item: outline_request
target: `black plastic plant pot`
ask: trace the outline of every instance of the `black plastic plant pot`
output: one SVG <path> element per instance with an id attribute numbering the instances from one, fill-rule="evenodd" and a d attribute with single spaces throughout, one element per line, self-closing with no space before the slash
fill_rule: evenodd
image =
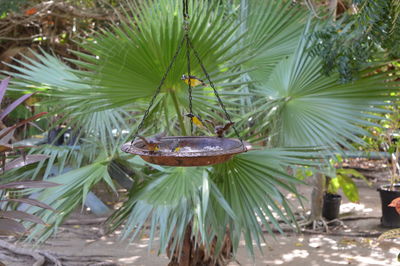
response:
<path id="1" fill-rule="evenodd" d="M 382 207 L 382 211 L 381 224 L 384 227 L 392 228 L 396 228 L 400 227 L 400 215 L 396 212 L 396 208 L 392 207 L 387 206 L 395 199 L 399 197 L 400 197 L 400 184 L 395 184 L 392 191 L 391 189 L 390 191 L 390 185 L 384 185 L 379 188 L 378 189 L 380 195 Z"/>
<path id="2" fill-rule="evenodd" d="M 322 214 L 325 219 L 330 220 L 338 219 L 339 215 L 341 200 L 341 196 L 337 194 L 333 194 L 327 193 L 324 196 L 323 205 L 323 209 Z"/>

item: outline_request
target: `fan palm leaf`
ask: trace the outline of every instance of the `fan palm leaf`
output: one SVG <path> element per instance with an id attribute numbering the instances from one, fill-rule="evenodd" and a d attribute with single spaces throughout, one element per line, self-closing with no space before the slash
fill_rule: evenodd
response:
<path id="1" fill-rule="evenodd" d="M 51 180 L 62 184 L 56 189 L 47 189 L 39 193 L 38 199 L 58 210 L 63 211 L 56 215 L 52 212 L 35 208 L 27 210 L 32 213 L 36 213 L 48 223 L 53 225 L 51 227 L 37 226 L 31 231 L 28 240 L 34 240 L 40 244 L 57 231 L 58 227 L 72 211 L 85 202 L 86 197 L 92 186 L 102 180 L 106 182 L 114 191 L 116 194 L 116 189 L 108 173 L 107 162 L 99 156 L 98 161 L 80 168 L 71 171 L 53 178 Z"/>
<path id="2" fill-rule="evenodd" d="M 45 97 L 40 105 L 47 107 L 55 114 L 60 114 L 61 118 L 55 124 L 65 123 L 69 126 L 80 130 L 89 136 L 98 138 L 104 145 L 108 144 L 108 150 L 114 150 L 115 144 L 112 128 L 121 132 L 128 128 L 125 117 L 127 113 L 118 107 L 111 110 L 104 110 L 105 100 L 97 101 L 95 105 L 87 96 L 91 90 L 82 77 L 76 73 L 68 66 L 56 57 L 47 53 L 42 51 L 42 55 L 32 51 L 37 61 L 31 58 L 26 58 L 29 63 L 23 63 L 24 68 L 14 65 L 9 66 L 16 71 L 10 73 L 20 80 L 13 84 L 19 87 L 26 87 L 30 90 L 40 90 Z M 18 62 L 22 64 L 22 61 L 15 60 Z"/>
<path id="3" fill-rule="evenodd" d="M 306 38 L 304 36 L 295 52 L 289 57 L 278 64 L 266 82 L 260 83 L 257 89 L 260 96 L 260 105 L 257 109 L 258 116 L 263 120 L 267 119 L 276 121 L 271 129 L 271 124 L 265 123 L 269 131 L 274 137 L 274 145 L 293 146 L 329 146 L 335 149 L 342 147 L 352 149 L 352 143 L 363 143 L 362 136 L 369 133 L 362 127 L 374 125 L 373 121 L 382 117 L 373 114 L 386 112 L 383 106 L 387 105 L 391 92 L 397 91 L 399 87 L 393 82 L 394 78 L 390 73 L 378 70 L 382 66 L 366 69 L 362 78 L 351 83 L 339 84 L 337 75 L 326 76 L 322 73 L 320 59 L 309 55 Z M 274 115 L 265 115 L 273 111 Z"/>
<path id="4" fill-rule="evenodd" d="M 180 78 L 187 70 L 186 46 L 182 44 L 184 34 L 180 2 L 175 1 L 157 1 L 150 3 L 142 3 L 140 16 L 136 15 L 134 11 L 138 7 L 133 4 L 129 13 L 133 15 L 128 17 L 118 25 L 112 27 L 95 36 L 95 41 L 84 44 L 85 49 L 95 56 L 79 53 L 78 55 L 86 60 L 86 62 L 75 61 L 76 64 L 84 66 L 91 71 L 85 73 L 90 80 L 96 92 L 92 94 L 92 99 L 107 99 L 112 106 L 119 106 L 128 105 L 139 99 L 146 98 L 153 96 L 169 65 L 178 47 L 182 47 L 161 89 L 161 94 L 167 94 L 169 97 L 163 96 L 156 102 L 153 112 L 164 112 L 167 100 L 169 107 L 172 100 L 177 101 L 178 109 L 180 113 L 189 106 L 186 85 Z M 238 26 L 231 15 L 226 15 L 223 7 L 215 2 L 211 4 L 203 1 L 190 1 L 191 18 L 190 31 L 191 40 L 213 80 L 219 82 L 218 87 L 235 87 L 241 83 L 227 83 L 224 81 L 235 78 L 241 73 L 235 73 L 235 68 L 239 64 L 233 60 L 236 50 L 232 49 L 240 37 L 234 38 Z M 205 88 L 195 87 L 193 97 L 197 105 L 196 112 L 209 109 L 210 102 L 215 104 L 215 99 L 204 99 L 211 91 Z M 192 52 L 191 59 L 191 74 L 205 79 L 203 72 Z M 214 109 L 218 110 L 218 107 L 214 105 Z"/>
<path id="5" fill-rule="evenodd" d="M 172 240 L 171 253 L 176 248 L 181 248 L 183 238 L 185 234 L 186 226 L 191 223 L 194 230 L 193 234 L 200 239 L 199 243 L 209 244 L 212 239 L 212 233 L 207 229 L 212 229 L 209 224 L 210 220 L 206 218 L 210 215 L 216 216 L 212 207 L 209 202 L 214 201 L 225 211 L 234 218 L 234 215 L 229 206 L 214 185 L 210 183 L 206 172 L 200 168 L 176 168 L 165 168 L 161 176 L 146 184 L 140 187 L 135 189 L 135 193 L 109 220 L 111 228 L 115 228 L 127 219 L 127 223 L 124 229 L 123 238 L 131 237 L 133 240 L 140 232 L 145 231 L 144 225 L 150 222 L 150 240 L 152 243 L 156 234 L 160 236 L 160 252 L 165 252 Z M 167 189 L 170 193 L 164 193 Z"/>
<path id="6" fill-rule="evenodd" d="M 295 50 L 303 29 L 306 23 L 307 14 L 307 10 L 297 5 L 293 5 L 293 1 L 271 1 L 249 0 L 248 14 L 246 23 L 247 31 L 245 38 L 245 43 L 251 43 L 251 50 L 253 57 L 244 63 L 244 67 L 253 70 L 249 73 L 251 78 L 260 82 L 266 81 L 271 74 L 276 65 Z"/>

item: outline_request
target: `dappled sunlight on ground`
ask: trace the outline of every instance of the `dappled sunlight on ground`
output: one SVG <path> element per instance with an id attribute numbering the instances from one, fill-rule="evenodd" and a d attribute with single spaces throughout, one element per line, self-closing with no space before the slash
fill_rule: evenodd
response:
<path id="1" fill-rule="evenodd" d="M 361 214 L 370 214 L 373 212 L 373 208 L 366 207 L 365 204 L 361 204 L 353 203 L 349 202 L 351 203 L 345 203 L 341 204 L 340 208 L 340 212 L 341 214 L 348 213 L 357 212 Z"/>
<path id="2" fill-rule="evenodd" d="M 133 256 L 131 257 L 117 259 L 119 260 L 117 261 L 125 264 L 133 263 L 139 259 L 141 257 L 139 256 Z"/>
<path id="3" fill-rule="evenodd" d="M 259 254 L 257 257 L 257 263 L 253 264 L 251 260 L 241 261 L 242 265 L 297 265 L 302 264 L 306 266 L 311 265 L 396 265 L 397 261 L 397 255 L 400 251 L 400 245 L 395 241 L 387 241 L 379 246 L 376 241 L 368 238 L 354 238 L 333 236 L 317 235 L 307 235 L 305 236 L 292 236 L 288 237 L 282 236 L 278 236 L 276 243 L 269 248 L 264 250 L 264 256 Z M 246 255 L 242 252 L 239 252 L 238 258 L 242 258 Z"/>
<path id="4" fill-rule="evenodd" d="M 241 264 L 246 266 L 255 265 L 302 265 L 306 266 L 341 265 L 359 265 L 363 266 L 372 265 L 400 265 L 397 260 L 397 256 L 400 251 L 400 240 L 387 240 L 379 244 L 374 238 L 343 236 L 337 236 L 322 234 L 306 235 L 297 235 L 292 232 L 285 236 L 278 234 L 275 241 L 271 236 L 267 236 L 268 244 L 263 246 L 263 255 L 257 253 L 255 262 L 248 258 L 245 249 L 241 248 L 238 252 L 238 259 Z M 361 197 L 360 204 L 350 203 L 347 199 L 343 198 L 340 212 L 343 217 L 349 216 L 370 217 L 373 218 L 350 221 L 345 220 L 346 227 L 338 230 L 344 234 L 357 231 L 376 232 L 382 232 L 388 230 L 379 226 L 379 218 L 381 214 L 379 197 L 375 188 L 361 185 L 359 188 Z M 300 190 L 302 195 L 307 196 L 311 193 L 311 187 L 305 187 Z M 309 206 L 310 202 L 305 202 L 306 210 Z M 236 263 L 231 263 L 230 266 L 236 266 Z M 297 200 L 293 198 L 294 204 Z"/>
<path id="5" fill-rule="evenodd" d="M 303 259 L 308 257 L 309 256 L 309 252 L 306 250 L 295 249 L 290 252 L 283 255 L 282 254 L 282 259 L 286 262 L 292 261 L 297 258 L 303 258 Z"/>

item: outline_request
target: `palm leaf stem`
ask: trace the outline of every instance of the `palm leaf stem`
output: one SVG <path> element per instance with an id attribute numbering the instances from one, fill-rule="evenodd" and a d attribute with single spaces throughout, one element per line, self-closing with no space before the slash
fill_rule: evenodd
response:
<path id="1" fill-rule="evenodd" d="M 178 101 L 175 91 L 171 89 L 169 92 L 173 101 L 174 105 L 177 115 L 181 130 L 182 133 L 185 137 L 187 134 L 187 132 L 184 123 L 182 114 L 181 114 Z"/>

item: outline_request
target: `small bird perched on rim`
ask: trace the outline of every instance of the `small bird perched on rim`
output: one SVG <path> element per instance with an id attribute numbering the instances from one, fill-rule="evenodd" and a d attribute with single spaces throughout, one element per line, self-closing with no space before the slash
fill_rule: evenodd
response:
<path id="1" fill-rule="evenodd" d="M 197 116 L 191 113 L 187 113 L 189 114 L 185 114 L 185 116 L 189 117 L 197 127 L 204 128 L 205 128 L 205 127 L 202 120 L 200 116 Z"/>
<path id="2" fill-rule="evenodd" d="M 182 75 L 181 80 L 182 80 L 187 84 L 189 84 L 190 81 L 190 85 L 194 87 L 195 86 L 197 86 L 201 84 L 201 85 L 206 86 L 208 85 L 204 82 L 204 81 L 200 79 L 195 76 L 191 75 L 190 76 L 186 75 Z"/>
<path id="3" fill-rule="evenodd" d="M 170 146 L 171 148 L 171 152 L 179 152 L 181 148 L 180 141 L 176 139 L 175 139 Z"/>
<path id="4" fill-rule="evenodd" d="M 225 132 L 232 126 L 234 125 L 234 122 L 229 122 L 222 126 L 223 125 L 216 125 L 211 121 L 206 119 L 205 121 L 211 124 L 214 128 L 214 133 L 217 134 L 218 137 L 221 138 L 223 137 Z"/>
<path id="5" fill-rule="evenodd" d="M 141 139 L 145 144 L 147 149 L 148 150 L 152 152 L 159 151 L 159 145 L 161 144 L 161 140 L 165 135 L 165 133 L 160 133 L 150 137 L 146 138 L 142 136 L 138 135 L 137 137 Z"/>

